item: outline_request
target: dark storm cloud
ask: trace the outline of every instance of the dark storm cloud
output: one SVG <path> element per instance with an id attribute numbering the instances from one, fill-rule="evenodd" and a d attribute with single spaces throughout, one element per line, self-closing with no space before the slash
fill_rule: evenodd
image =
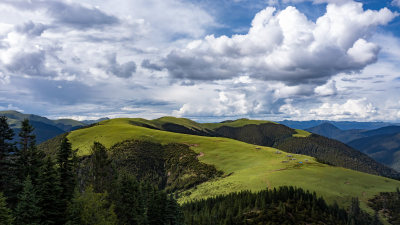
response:
<path id="1" fill-rule="evenodd" d="M 136 71 L 136 69 L 137 67 L 135 62 L 131 61 L 121 64 L 118 63 L 116 58 L 116 54 L 113 54 L 108 57 L 107 73 L 113 74 L 114 75 L 118 77 L 124 78 L 128 78 L 132 76 Z"/>
<path id="2" fill-rule="evenodd" d="M 36 98 L 40 99 L 49 103 L 56 104 L 64 104 L 68 105 L 72 104 L 83 103 L 91 101 L 96 100 L 96 96 L 95 92 L 94 87 L 89 86 L 76 81 L 57 81 L 42 79 L 32 79 L 29 83 L 25 84 L 27 88 L 33 92 Z"/>
<path id="3" fill-rule="evenodd" d="M 44 51 L 40 51 L 38 52 L 20 52 L 15 55 L 12 60 L 12 62 L 5 66 L 11 72 L 18 75 L 41 76 L 45 77 L 48 76 L 54 76 L 57 74 L 54 72 L 45 67 L 46 55 Z"/>
<path id="4" fill-rule="evenodd" d="M 89 8 L 79 4 L 74 3 L 68 4 L 60 1 L 54 0 L 5 0 L 0 3 L 7 4 L 19 9 L 31 11 L 32 10 L 43 10 L 55 20 L 55 22 L 64 25 L 73 27 L 77 29 L 100 28 L 106 25 L 110 25 L 115 24 L 120 22 L 117 17 L 107 14 L 96 8 Z"/>
<path id="5" fill-rule="evenodd" d="M 25 34 L 32 37 L 39 36 L 48 28 L 48 26 L 41 23 L 34 23 L 31 21 L 28 22 L 23 24 L 24 25 L 17 26 L 16 30 L 21 33 Z"/>
<path id="6" fill-rule="evenodd" d="M 217 80 L 228 79 L 240 75 L 240 70 L 233 65 L 226 64 L 223 61 L 219 62 L 210 62 L 204 59 L 203 55 L 189 54 L 182 55 L 177 51 L 172 51 L 165 59 L 165 66 L 168 70 L 170 75 L 174 78 L 180 79 L 199 80 Z"/>
<path id="7" fill-rule="evenodd" d="M 153 63 L 148 59 L 144 59 L 141 64 L 141 67 L 144 68 L 154 71 L 162 71 L 163 69 L 163 67 L 162 66 L 155 63 Z"/>

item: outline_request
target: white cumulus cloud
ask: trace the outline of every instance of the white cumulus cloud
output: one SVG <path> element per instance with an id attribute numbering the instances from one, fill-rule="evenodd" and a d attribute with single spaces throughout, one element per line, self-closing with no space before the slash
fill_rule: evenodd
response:
<path id="1" fill-rule="evenodd" d="M 171 51 L 164 61 L 170 75 L 175 78 L 181 79 L 204 80 L 218 80 L 229 79 L 239 76 L 248 76 L 255 79 L 282 81 L 290 85 L 305 83 L 323 84 L 333 75 L 342 72 L 358 71 L 370 64 L 375 62 L 380 49 L 378 45 L 368 41 L 371 30 L 380 25 L 385 25 L 398 15 L 385 8 L 378 10 L 364 10 L 362 3 L 349 1 L 339 4 L 329 3 L 325 14 L 313 22 L 294 7 L 290 6 L 280 12 L 270 6 L 256 14 L 247 34 L 243 35 L 223 36 L 217 37 L 210 35 L 201 40 L 194 41 L 185 48 Z"/>
<path id="2" fill-rule="evenodd" d="M 342 104 L 338 103 L 323 103 L 320 107 L 316 108 L 310 110 L 310 114 L 314 114 L 318 118 L 343 119 L 351 119 L 355 118 L 362 119 L 367 119 L 373 116 L 377 113 L 377 108 L 373 106 L 371 102 L 370 102 L 365 98 L 360 99 L 350 99 Z"/>

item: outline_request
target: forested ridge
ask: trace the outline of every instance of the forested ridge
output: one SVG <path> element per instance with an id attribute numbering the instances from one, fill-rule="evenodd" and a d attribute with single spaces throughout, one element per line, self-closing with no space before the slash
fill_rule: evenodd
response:
<path id="1" fill-rule="evenodd" d="M 275 147 L 284 151 L 299 154 L 303 154 L 313 156 L 320 162 L 336 166 L 340 166 L 346 168 L 372 174 L 384 176 L 391 178 L 398 179 L 400 178 L 400 174 L 396 171 L 377 162 L 365 154 L 358 151 L 338 141 L 320 136 L 313 133 L 311 136 L 303 138 L 294 137 L 286 140 L 276 145 Z"/>
<path id="2" fill-rule="evenodd" d="M 199 155 L 191 150 L 187 144 L 170 144 L 164 145 L 147 141 L 127 140 L 116 144 L 108 149 L 98 142 L 94 142 L 88 155 L 79 158 L 64 134 L 39 148 L 35 145 L 35 137 L 32 133 L 33 129 L 28 120 L 23 120 L 19 144 L 12 143 L 13 131 L 8 128 L 6 117 L 0 117 L 0 218 L 1 224 L 138 224 L 142 225 L 205 224 L 374 224 L 380 224 L 380 222 L 362 211 L 359 206 L 358 200 L 354 199 L 351 207 L 345 210 L 336 205 L 330 206 L 314 193 L 309 193 L 301 189 L 290 187 L 283 187 L 276 190 L 267 190 L 256 193 L 246 191 L 188 203 L 181 206 L 176 201 L 179 192 L 195 186 L 210 179 L 217 179 L 224 174 L 213 166 L 198 162 Z"/>
<path id="3" fill-rule="evenodd" d="M 196 127 L 185 126 L 181 124 L 169 122 L 157 126 L 152 124 L 151 121 L 132 121 L 131 124 L 137 126 L 142 126 L 148 128 L 180 133 L 204 136 L 225 137 L 245 142 L 251 144 L 273 147 L 288 152 L 299 154 L 308 155 L 317 158 L 320 162 L 372 174 L 396 179 L 400 179 L 400 173 L 384 165 L 377 162 L 365 154 L 338 141 L 314 134 L 307 137 L 296 137 L 296 130 L 283 125 L 266 121 L 255 124 L 251 124 L 251 120 L 240 119 L 235 121 L 225 121 L 215 125 L 219 125 L 214 127 L 209 127 L 203 124 L 199 124 L 192 121 Z M 240 126 L 232 126 L 228 124 L 241 122 Z"/>

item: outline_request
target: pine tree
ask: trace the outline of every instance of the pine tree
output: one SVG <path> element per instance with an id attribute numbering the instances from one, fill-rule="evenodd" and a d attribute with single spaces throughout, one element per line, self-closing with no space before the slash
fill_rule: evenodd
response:
<path id="1" fill-rule="evenodd" d="M 110 206 L 107 200 L 107 193 L 95 193 L 92 187 L 88 187 L 82 194 L 76 192 L 71 204 L 68 209 L 68 220 L 67 225 L 73 225 L 77 224 L 86 225 L 114 225 L 118 222 L 116 214 L 114 212 L 114 206 L 112 205 Z"/>
<path id="2" fill-rule="evenodd" d="M 19 199 L 18 204 L 16 208 L 15 215 L 15 224 L 24 224 L 35 225 L 40 224 L 40 220 L 41 212 L 39 205 L 39 199 L 37 198 L 37 194 L 35 188 L 32 183 L 30 176 L 27 176 L 26 180 L 25 180 L 22 192 L 19 196 Z"/>
<path id="3" fill-rule="evenodd" d="M 104 192 L 107 188 L 107 179 L 110 179 L 110 172 L 111 168 L 110 165 L 110 161 L 108 158 L 107 150 L 102 144 L 98 142 L 94 142 L 93 146 L 91 148 L 91 178 L 93 183 L 93 187 L 95 192 L 100 193 Z"/>
<path id="4" fill-rule="evenodd" d="M 21 124 L 21 129 L 19 133 L 20 141 L 19 140 L 20 147 L 20 151 L 26 151 L 31 147 L 35 145 L 36 145 L 36 137 L 33 133 L 34 129 L 30 124 L 28 119 L 24 119 Z"/>
<path id="5" fill-rule="evenodd" d="M 9 158 L 11 152 L 15 151 L 15 147 L 13 143 L 12 142 L 14 136 L 14 132 L 13 131 L 9 126 L 7 122 L 7 118 L 4 116 L 0 116 L 0 192 L 5 191 L 6 187 L 10 180 L 9 176 L 11 172 L 11 168 L 12 164 Z"/>
<path id="6" fill-rule="evenodd" d="M 52 224 L 62 224 L 64 219 L 64 214 L 63 207 L 62 203 L 60 199 L 61 191 L 59 176 L 54 164 L 49 157 L 47 158 L 39 176 L 38 192 L 37 194 L 39 201 L 39 205 L 42 210 L 41 219 L 41 224 L 49 225 Z"/>
<path id="7" fill-rule="evenodd" d="M 121 174 L 117 182 L 116 187 L 112 196 L 115 206 L 116 206 L 115 211 L 119 219 L 120 223 L 125 224 L 137 224 L 139 225 L 144 224 L 144 221 L 147 221 L 145 210 L 144 200 L 142 195 L 140 186 L 134 177 L 128 174 Z"/>
<path id="8" fill-rule="evenodd" d="M 61 192 L 60 199 L 63 203 L 63 208 L 66 209 L 68 202 L 73 198 L 76 181 L 74 167 L 74 153 L 69 142 L 67 138 L 63 138 L 60 148 L 57 154 L 57 162 L 59 170 L 60 182 Z"/>
<path id="9" fill-rule="evenodd" d="M 3 194 L 3 193 L 0 192 L 0 225 L 11 225 L 13 220 L 11 213 L 11 211 L 7 206 L 6 200 Z"/>
<path id="10" fill-rule="evenodd" d="M 165 193 L 157 190 L 154 188 L 149 195 L 148 206 L 147 214 L 149 225 L 153 225 L 164 224 L 165 218 L 164 219 L 165 203 L 166 205 L 165 199 L 166 201 Z"/>
<path id="11" fill-rule="evenodd" d="M 36 137 L 33 133 L 34 128 L 30 124 L 28 119 L 24 119 L 21 124 L 21 130 L 19 134 L 20 140 L 20 148 L 17 156 L 16 165 L 18 168 L 18 175 L 21 182 L 23 182 L 27 176 L 30 176 L 33 184 L 36 184 L 39 174 L 41 168 L 43 164 L 44 153 L 37 149 L 36 144 Z"/>
<path id="12" fill-rule="evenodd" d="M 169 195 L 168 199 L 165 199 L 166 203 L 166 207 L 165 211 L 164 216 L 166 219 L 166 224 L 169 225 L 179 225 L 183 224 L 183 216 L 178 204 L 174 198 L 173 199 L 172 195 Z"/>

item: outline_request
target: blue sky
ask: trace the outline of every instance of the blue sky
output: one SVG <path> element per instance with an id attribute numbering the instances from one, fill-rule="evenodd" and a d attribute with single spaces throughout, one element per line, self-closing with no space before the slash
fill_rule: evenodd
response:
<path id="1" fill-rule="evenodd" d="M 304 0 L 117 0 L 112 1 L 96 0 L 2 0 L 0 7 L 0 110 L 16 110 L 56 118 L 95 119 L 101 117 L 137 117 L 154 118 L 167 115 L 186 117 L 201 121 L 214 121 L 245 117 L 273 120 L 291 119 L 296 120 L 320 119 L 370 121 L 400 121 L 400 1 Z"/>

